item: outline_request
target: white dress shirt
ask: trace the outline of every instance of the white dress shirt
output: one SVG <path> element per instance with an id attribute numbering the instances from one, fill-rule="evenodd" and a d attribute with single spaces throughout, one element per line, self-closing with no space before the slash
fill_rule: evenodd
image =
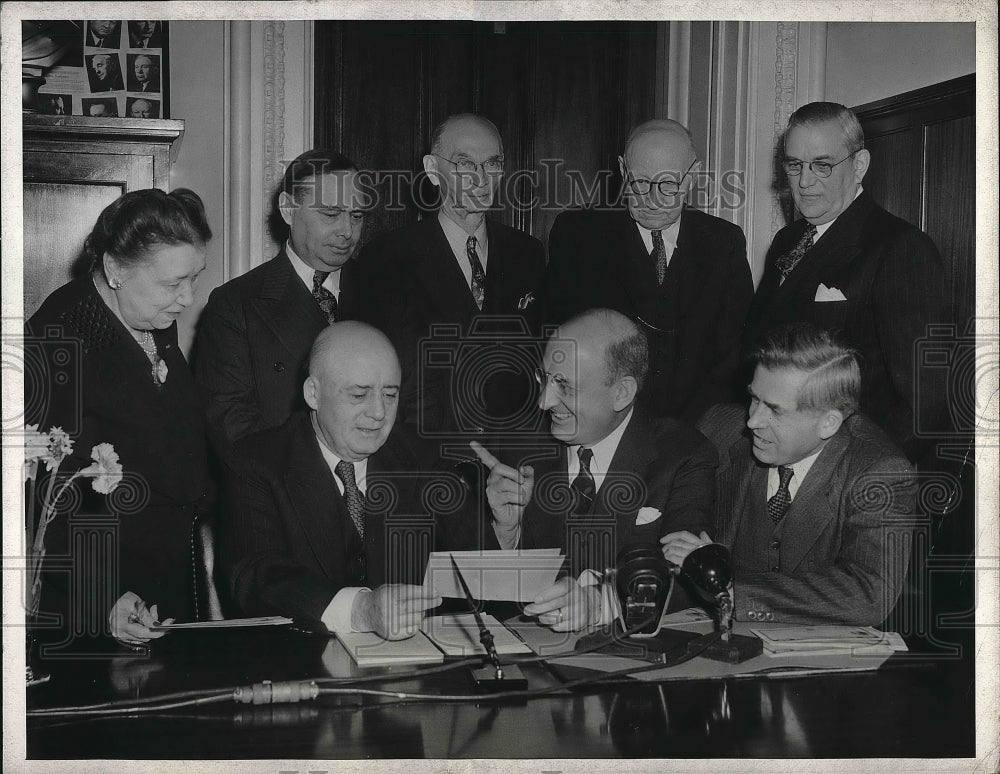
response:
<path id="1" fill-rule="evenodd" d="M 803 480 L 822 450 L 822 447 L 811 455 L 797 462 L 785 467 L 791 467 L 793 475 L 789 482 L 789 492 L 790 500 L 793 500 Z M 780 478 L 777 466 L 773 466 L 768 469 L 766 500 L 770 500 L 777 492 L 780 485 Z"/>
<path id="2" fill-rule="evenodd" d="M 664 229 L 660 229 L 664 244 L 666 260 L 668 267 L 677 243 L 681 218 L 678 218 L 674 223 Z M 653 243 L 652 230 L 645 228 L 636 222 L 635 225 L 638 230 L 646 249 L 647 253 L 651 255 L 653 250 Z"/>
<path id="3" fill-rule="evenodd" d="M 309 266 L 295 253 L 289 240 L 285 245 L 285 251 L 295 272 L 303 282 L 311 295 L 313 288 L 313 276 L 317 270 Z M 331 292 L 340 301 L 340 282 L 341 274 L 340 269 L 329 273 L 322 286 Z"/>
<path id="4" fill-rule="evenodd" d="M 437 216 L 449 244 L 468 285 L 471 291 L 472 281 L 472 270 L 467 251 L 467 241 L 470 234 L 443 213 L 439 211 Z M 477 243 L 476 252 L 485 273 L 488 265 L 488 244 L 486 224 L 485 218 L 472 236 L 476 237 Z"/>
<path id="5" fill-rule="evenodd" d="M 364 587 L 344 587 L 337 592 L 322 614 L 321 620 L 332 633 L 353 631 L 351 624 L 351 612 L 355 599 L 359 593 L 370 593 L 371 589 Z M 345 486 L 336 472 L 336 467 L 342 460 L 335 452 L 326 445 L 321 435 L 317 431 L 317 438 L 322 455 L 332 474 L 341 495 L 345 494 Z M 356 485 L 362 494 L 366 494 L 367 482 L 367 459 L 354 463 Z M 315 418 L 313 424 L 315 430 Z"/>
<path id="6" fill-rule="evenodd" d="M 607 475 L 608 469 L 627 426 L 632 418 L 633 408 L 630 408 L 625 418 L 618 427 L 602 440 L 588 447 L 593 453 L 590 468 L 595 481 L 595 493 L 599 490 Z M 518 547 L 520 536 L 520 523 L 516 529 L 506 532 L 500 532 L 495 521 L 493 523 L 495 533 L 502 549 L 514 549 Z M 568 466 L 568 482 L 572 483 L 581 468 L 578 453 L 580 445 L 566 446 L 566 451 Z"/>

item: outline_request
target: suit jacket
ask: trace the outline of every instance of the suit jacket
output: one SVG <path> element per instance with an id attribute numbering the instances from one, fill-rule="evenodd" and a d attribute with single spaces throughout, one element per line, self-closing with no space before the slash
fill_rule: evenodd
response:
<path id="1" fill-rule="evenodd" d="M 315 624 L 337 592 L 347 586 L 375 586 L 388 582 L 421 583 L 430 549 L 444 542 L 450 517 L 460 521 L 457 510 L 464 500 L 456 478 L 440 471 L 431 471 L 426 452 L 407 428 L 396 426 L 384 446 L 368 459 L 365 536 L 363 542 L 354 526 L 333 475 L 323 457 L 308 413 L 297 413 L 282 425 L 256 434 L 240 441 L 226 462 L 224 516 L 221 527 L 220 558 L 235 602 L 244 615 L 286 615 Z M 434 501 L 437 519 L 426 515 L 425 501 Z M 448 493 L 444 500 L 428 490 L 437 486 L 436 494 Z"/>
<path id="2" fill-rule="evenodd" d="M 235 441 L 262 429 L 282 424 L 294 410 L 306 410 L 302 389 L 307 370 L 308 353 L 315 338 L 327 324 L 327 320 L 310 293 L 296 274 L 283 248 L 276 257 L 215 289 L 199 319 L 194 357 L 195 377 L 205 403 L 213 440 L 217 448 L 224 452 Z M 353 281 L 353 261 L 342 267 L 340 315 L 350 320 L 358 302 Z"/>
<path id="3" fill-rule="evenodd" d="M 537 421 L 533 369 L 540 360 L 540 344 L 536 339 L 542 319 L 541 303 L 544 250 L 539 241 L 511 227 L 487 220 L 488 256 L 484 305 L 480 312 L 436 215 L 380 236 L 365 248 L 360 259 L 367 301 L 362 317 L 384 331 L 398 350 L 403 372 L 401 418 L 431 435 L 508 429 L 513 424 Z M 490 373 L 490 364 L 507 361 L 514 373 Z M 459 380 L 470 386 L 465 391 L 454 387 Z"/>
<path id="4" fill-rule="evenodd" d="M 875 420 L 912 459 L 917 459 L 928 444 L 918 436 L 917 430 L 940 430 L 946 418 L 946 369 L 922 367 L 916 354 L 929 324 L 950 322 L 951 312 L 941 259 L 931 239 L 914 226 L 884 211 L 863 191 L 808 252 L 782 285 L 774 262 L 796 245 L 807 224 L 802 219 L 778 232 L 768 252 L 763 275 L 752 306 L 746 329 L 749 345 L 775 326 L 791 322 L 810 322 L 823 327 L 840 329 L 863 356 L 861 410 Z M 840 290 L 847 300 L 821 302 L 815 300 L 820 284 Z"/>
<path id="5" fill-rule="evenodd" d="M 734 584 L 735 619 L 806 624 L 879 625 L 885 620 L 900 594 L 908 567 L 916 488 L 915 471 L 887 436 L 865 416 L 857 413 L 846 421 L 817 457 L 799 488 L 770 545 L 766 562 L 774 564 L 770 572 L 735 572 Z M 750 562 L 741 533 L 752 518 L 769 519 L 765 510 L 767 469 L 753 457 L 751 437 L 745 432 L 746 412 L 741 406 L 727 405 L 710 408 L 700 427 L 716 445 L 719 455 L 716 539 L 731 549 L 736 566 Z"/>
<path id="6" fill-rule="evenodd" d="M 612 308 L 641 321 L 650 338 L 650 374 L 639 400 L 656 414 L 679 417 L 693 423 L 705 408 L 717 402 L 735 399 L 733 382 L 737 370 L 740 338 L 754 289 L 742 230 L 736 225 L 693 209 L 682 211 L 677 243 L 662 286 L 657 285 L 655 269 L 635 224 L 626 210 L 565 212 L 555 220 L 549 238 L 549 261 L 545 278 L 546 307 L 549 321 L 559 323 L 591 307 Z"/>
<path id="7" fill-rule="evenodd" d="M 712 446 L 698 431 L 675 419 L 653 417 L 637 407 L 623 434 L 603 482 L 587 515 L 571 515 L 568 508 L 574 501 L 569 485 L 566 446 L 561 443 L 546 444 L 517 462 L 534 466 L 535 487 L 522 516 L 521 546 L 525 548 L 561 548 L 567 555 L 570 571 L 576 578 L 583 569 L 602 571 L 615 565 L 616 554 L 625 546 L 647 544 L 659 550 L 658 538 L 672 531 L 689 530 L 696 534 L 711 527 L 714 512 L 716 455 Z M 662 515 L 639 526 L 635 523 L 641 507 L 658 510 Z M 499 548 L 493 529 L 487 525 L 485 547 Z"/>

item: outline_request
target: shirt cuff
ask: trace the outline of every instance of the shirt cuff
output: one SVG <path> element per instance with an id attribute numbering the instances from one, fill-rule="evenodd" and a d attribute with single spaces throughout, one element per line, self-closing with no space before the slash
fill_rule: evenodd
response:
<path id="1" fill-rule="evenodd" d="M 517 549 L 519 542 L 521 529 L 519 524 L 512 530 L 501 530 L 498 526 L 497 522 L 493 520 L 492 526 L 501 549 L 510 550 Z"/>
<path id="2" fill-rule="evenodd" d="M 585 569 L 578 578 L 578 582 L 581 587 L 600 586 L 600 594 L 601 606 L 599 619 L 591 625 L 605 626 L 621 618 L 620 608 L 617 602 L 612 583 L 606 582 L 603 574 L 597 572 L 590 569 Z"/>
<path id="3" fill-rule="evenodd" d="M 351 614 L 354 602 L 359 593 L 370 593 L 371 589 L 364 587 L 346 587 L 337 592 L 322 614 L 321 620 L 328 630 L 334 633 L 345 633 L 354 631 L 351 625 Z"/>

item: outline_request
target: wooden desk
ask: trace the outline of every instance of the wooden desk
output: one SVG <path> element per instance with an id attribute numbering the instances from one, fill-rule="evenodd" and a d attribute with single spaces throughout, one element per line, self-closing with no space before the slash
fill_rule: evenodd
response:
<path id="1" fill-rule="evenodd" d="M 892 659 L 878 672 L 782 679 L 705 680 L 596 688 L 513 704 L 461 703 L 382 704 L 387 698 L 336 696 L 298 704 L 254 706 L 229 703 L 173 710 L 155 715 L 91 719 L 29 718 L 27 725 L 28 758 L 119 758 L 158 759 L 294 758 L 317 759 L 401 758 L 883 757 L 974 756 L 974 690 L 971 648 L 964 648 L 967 658 L 943 660 Z M 336 640 L 282 629 L 229 632 L 173 632 L 147 655 L 49 661 L 52 681 L 28 691 L 28 708 L 142 697 L 190 689 L 232 687 L 260 681 L 370 674 L 357 669 Z M 436 694 L 468 693 L 465 669 L 385 684 L 390 690 Z M 558 686 L 559 680 L 541 664 L 523 668 L 531 687 Z"/>

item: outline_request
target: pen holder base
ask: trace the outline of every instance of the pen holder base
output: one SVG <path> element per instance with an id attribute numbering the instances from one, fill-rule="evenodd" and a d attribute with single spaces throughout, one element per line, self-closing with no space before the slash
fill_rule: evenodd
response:
<path id="1" fill-rule="evenodd" d="M 527 680 L 517 666 L 505 665 L 503 669 L 503 677 L 498 679 L 496 675 L 496 669 L 491 666 L 471 670 L 470 674 L 473 682 L 474 688 L 477 693 L 497 693 L 505 691 L 523 690 L 527 689 Z"/>
<path id="2" fill-rule="evenodd" d="M 762 654 L 763 650 L 763 644 L 760 638 L 742 635 L 732 634 L 728 640 L 718 640 L 697 655 L 710 659 L 732 664 L 738 664 Z M 700 642 L 700 638 L 689 643 L 689 650 L 697 648 Z"/>

